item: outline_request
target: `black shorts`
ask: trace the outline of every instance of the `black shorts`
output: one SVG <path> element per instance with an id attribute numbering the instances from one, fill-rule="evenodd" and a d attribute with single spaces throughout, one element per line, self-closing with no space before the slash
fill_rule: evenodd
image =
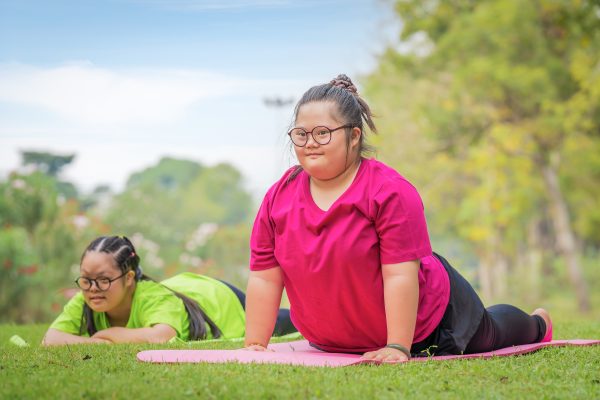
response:
<path id="1" fill-rule="evenodd" d="M 462 354 L 480 325 L 485 309 L 481 300 L 471 285 L 441 256 L 435 253 L 435 257 L 439 259 L 448 273 L 450 284 L 450 295 L 449 302 L 441 321 L 432 333 L 423 341 L 411 344 L 411 352 L 414 357 L 424 357 L 432 355 L 439 355 Z"/>

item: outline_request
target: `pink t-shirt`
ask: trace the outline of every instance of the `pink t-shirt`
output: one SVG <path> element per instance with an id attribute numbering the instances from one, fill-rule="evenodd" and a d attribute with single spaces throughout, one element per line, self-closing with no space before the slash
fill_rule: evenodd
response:
<path id="1" fill-rule="evenodd" d="M 363 352 L 377 349 L 387 345 L 387 335 L 382 272 L 381 265 L 398 263 L 420 259 L 419 282 L 419 305 L 413 343 L 426 338 L 440 322 L 449 300 L 450 288 L 448 275 L 439 260 L 432 255 L 422 201 L 416 189 L 394 170 L 374 159 L 363 159 L 353 183 L 327 211 L 321 210 L 315 203 L 310 192 L 309 175 L 303 171 L 288 183 L 291 169 L 268 191 L 258 212 L 252 231 L 250 268 L 255 271 L 280 266 L 291 307 L 292 321 L 305 338 L 326 351 L 342 351 Z"/>

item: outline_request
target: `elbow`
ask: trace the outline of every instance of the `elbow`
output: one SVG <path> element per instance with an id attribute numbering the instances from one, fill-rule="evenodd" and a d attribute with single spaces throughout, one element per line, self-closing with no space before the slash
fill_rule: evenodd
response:
<path id="1" fill-rule="evenodd" d="M 150 344 L 163 344 L 168 342 L 171 338 L 172 337 L 151 337 L 147 339 L 146 342 Z"/>
<path id="2" fill-rule="evenodd" d="M 41 346 L 47 347 L 56 345 L 60 344 L 60 343 L 55 336 L 51 330 L 48 330 L 42 339 L 41 343 Z"/>

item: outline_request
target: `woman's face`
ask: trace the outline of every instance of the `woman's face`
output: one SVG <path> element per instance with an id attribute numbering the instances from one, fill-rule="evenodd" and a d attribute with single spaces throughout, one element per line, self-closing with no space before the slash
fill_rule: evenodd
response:
<path id="1" fill-rule="evenodd" d="M 346 141 L 346 129 L 340 129 L 331 133 L 331 141 L 325 145 L 321 145 L 314 141 L 311 135 L 308 135 L 308 141 L 304 147 L 293 146 L 301 167 L 312 177 L 321 180 L 327 180 L 335 178 L 345 171 L 355 160 L 358 155 L 358 147 L 360 136 L 360 128 L 353 128 L 349 147 Z M 304 129 L 308 133 L 318 126 L 323 126 L 332 130 L 347 123 L 337 118 L 337 105 L 332 102 L 311 102 L 303 105 L 299 108 L 296 119 L 295 127 Z"/>
<path id="2" fill-rule="evenodd" d="M 128 299 L 127 293 L 133 288 L 135 272 L 129 271 L 122 277 L 110 282 L 110 286 L 108 290 L 104 291 L 100 290 L 94 281 L 88 290 L 82 290 L 85 301 L 92 310 L 96 312 L 108 312 L 121 304 Z M 112 280 L 123 274 L 116 264 L 112 255 L 102 252 L 89 251 L 84 257 L 81 264 L 80 272 L 80 276 L 84 278 L 95 279 L 107 279 Z"/>

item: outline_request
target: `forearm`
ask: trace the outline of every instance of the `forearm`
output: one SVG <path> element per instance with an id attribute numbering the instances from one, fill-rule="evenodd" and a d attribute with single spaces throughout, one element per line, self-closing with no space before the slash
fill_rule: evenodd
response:
<path id="1" fill-rule="evenodd" d="M 283 289 L 283 284 L 279 267 L 270 270 L 262 271 L 251 271 L 248 282 L 246 302 L 246 328 L 245 345 L 258 344 L 265 346 L 268 344 L 274 329 Z"/>
<path id="2" fill-rule="evenodd" d="M 105 343 L 109 343 L 109 341 L 97 338 L 96 339 L 88 337 L 80 336 L 64 332 L 54 329 L 50 328 L 46 333 L 42 341 L 42 345 L 46 346 L 61 345 L 74 344 Z"/>
<path id="3" fill-rule="evenodd" d="M 388 274 L 384 274 L 384 295 L 387 329 L 388 334 L 387 343 L 399 344 L 410 350 L 414 336 L 417 315 L 419 291 L 418 280 L 418 265 L 411 265 L 407 266 L 408 269 L 398 273 L 392 269 L 388 270 Z"/>
<path id="4" fill-rule="evenodd" d="M 113 343 L 162 343 L 166 342 L 176 335 L 176 331 L 168 325 L 160 324 L 152 327 L 140 328 L 113 327 L 98 331 L 92 338 L 107 340 Z"/>

